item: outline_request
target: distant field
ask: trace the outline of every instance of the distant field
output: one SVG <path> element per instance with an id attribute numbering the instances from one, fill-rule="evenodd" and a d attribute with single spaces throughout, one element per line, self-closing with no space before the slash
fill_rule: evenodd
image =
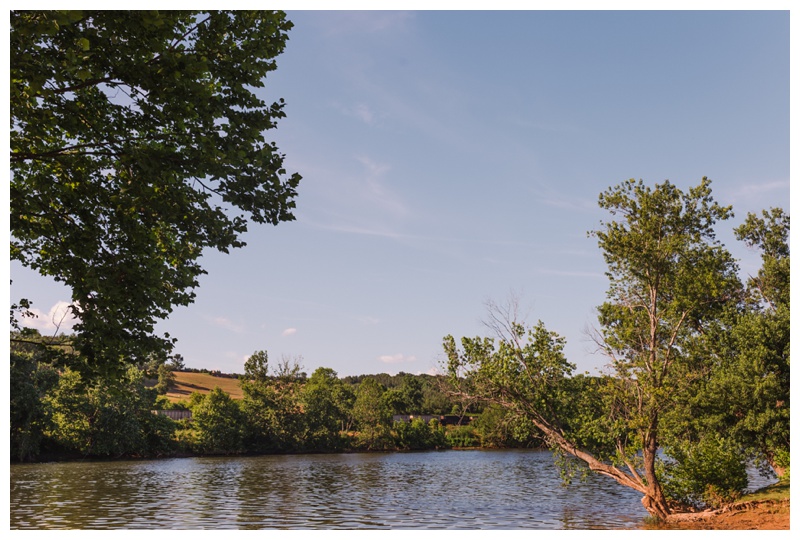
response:
<path id="1" fill-rule="evenodd" d="M 167 397 L 173 402 L 179 401 L 187 399 L 192 392 L 199 392 L 202 394 L 208 394 L 216 385 L 229 394 L 235 399 L 242 399 L 242 394 L 238 379 L 234 378 L 218 377 L 204 373 L 182 372 L 174 372 L 176 379 L 176 386 L 167 393 Z"/>

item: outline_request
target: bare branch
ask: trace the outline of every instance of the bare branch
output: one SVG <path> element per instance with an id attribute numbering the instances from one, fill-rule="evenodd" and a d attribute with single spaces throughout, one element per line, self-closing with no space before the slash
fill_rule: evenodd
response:
<path id="1" fill-rule="evenodd" d="M 110 76 L 88 80 L 76 85 L 58 88 L 47 88 L 46 93 L 57 95 L 73 92 L 92 86 L 96 86 L 103 83 L 110 84 L 125 84 L 120 81 L 115 82 L 113 77 Z"/>

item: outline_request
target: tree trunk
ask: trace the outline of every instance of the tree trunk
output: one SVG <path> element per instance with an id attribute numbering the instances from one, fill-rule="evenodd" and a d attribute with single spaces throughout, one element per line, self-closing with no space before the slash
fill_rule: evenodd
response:
<path id="1" fill-rule="evenodd" d="M 777 478 L 782 478 L 786 472 L 786 468 L 778 464 L 773 453 L 769 452 L 766 452 L 767 460 L 769 464 L 775 473 L 779 477 Z"/>
<path id="2" fill-rule="evenodd" d="M 656 475 L 655 466 L 658 447 L 656 436 L 652 427 L 646 436 L 643 452 L 643 464 L 646 482 L 646 489 L 645 494 L 641 501 L 643 505 L 651 515 L 664 519 L 671 513 L 665 496 Z"/>
<path id="3" fill-rule="evenodd" d="M 541 418 L 529 417 L 536 426 L 546 434 L 551 445 L 556 445 L 569 454 L 583 461 L 592 471 L 612 478 L 620 484 L 643 493 L 641 501 L 644 507 L 651 515 L 665 520 L 671 513 L 668 503 L 655 473 L 655 466 L 658 447 L 654 430 L 650 431 L 645 442 L 643 454 L 645 478 L 643 479 L 633 470 L 628 474 L 614 466 L 598 460 L 591 454 L 581 450 L 570 442 L 557 430 Z"/>
<path id="4" fill-rule="evenodd" d="M 613 465 L 600 461 L 590 453 L 582 450 L 572 443 L 557 429 L 534 411 L 529 410 L 527 415 L 531 422 L 545 434 L 549 446 L 557 446 L 565 452 L 584 462 L 591 471 L 611 478 L 621 485 L 638 491 L 644 495 L 641 501 L 646 510 L 652 515 L 664 520 L 671 512 L 655 473 L 655 464 L 658 447 L 654 428 L 649 429 L 643 452 L 645 478 L 641 478 L 639 474 L 631 464 L 627 465 L 631 473 L 627 473 Z M 512 403 L 501 401 L 496 401 L 503 406 L 512 407 Z M 652 421 L 651 426 L 657 425 L 657 419 Z"/>
<path id="5" fill-rule="evenodd" d="M 582 461 L 594 472 L 610 477 L 620 484 L 645 494 L 647 498 L 647 487 L 642 481 L 638 474 L 631 475 L 626 473 L 614 466 L 603 462 L 597 459 L 591 454 L 580 449 L 569 441 L 556 429 L 540 417 L 529 416 L 534 425 L 544 432 L 550 445 L 558 446 L 562 450 Z"/>
<path id="6" fill-rule="evenodd" d="M 656 490 L 652 491 L 648 489 L 648 493 L 642 497 L 641 502 L 645 508 L 651 515 L 665 520 L 671 513 L 659 485 Z"/>

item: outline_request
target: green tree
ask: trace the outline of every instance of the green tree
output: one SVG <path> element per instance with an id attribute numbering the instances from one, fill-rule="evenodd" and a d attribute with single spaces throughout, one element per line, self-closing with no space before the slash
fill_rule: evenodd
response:
<path id="1" fill-rule="evenodd" d="M 620 220 L 602 224 L 602 229 L 593 232 L 606 259 L 610 284 L 606 302 L 598 308 L 601 327 L 596 340 L 611 360 L 611 373 L 599 381 L 572 377 L 574 366 L 563 357 L 563 339 L 540 324 L 528 330 L 511 309 L 492 319 L 501 338 L 497 344 L 491 338 L 462 339 L 462 350 L 458 350 L 451 335 L 444 339 L 451 378 L 466 395 L 478 395 L 527 417 L 542 432 L 551 447 L 584 463 L 591 469 L 643 494 L 642 503 L 651 514 L 663 518 L 672 512 L 657 475 L 658 454 L 665 442 L 660 437 L 663 416 L 694 388 L 693 383 L 710 370 L 712 360 L 692 355 L 705 327 L 713 324 L 738 296 L 740 288 L 733 259 L 715 239 L 714 223 L 729 218 L 732 211 L 713 202 L 709 181 L 705 178 L 686 193 L 668 182 L 650 188 L 632 179 L 601 194 L 599 204 Z"/>
<path id="2" fill-rule="evenodd" d="M 184 360 L 181 354 L 175 354 L 170 357 L 167 365 L 171 371 L 183 371 L 185 368 Z"/>
<path id="3" fill-rule="evenodd" d="M 629 441 L 622 457 L 631 462 L 640 451 L 644 477 L 637 480 L 644 495 L 643 505 L 653 514 L 664 518 L 670 511 L 656 472 L 658 452 L 665 442 L 659 439 L 662 418 L 682 396 L 692 391 L 692 383 L 703 375 L 710 366 L 708 360 L 691 353 L 705 329 L 715 324 L 726 308 L 736 301 L 740 287 L 735 261 L 715 238 L 714 224 L 732 216 L 731 208 L 718 205 L 711 196 L 710 181 L 704 177 L 699 185 L 684 192 L 668 182 L 650 188 L 631 180 L 600 195 L 600 206 L 622 219 L 605 224 L 602 230 L 594 232 L 609 268 L 610 285 L 607 302 L 599 307 L 601 330 L 600 343 L 612 362 L 614 384 L 609 387 L 617 407 L 613 418 L 620 420 L 619 433 Z"/>
<path id="4" fill-rule="evenodd" d="M 715 360 L 715 367 L 696 395 L 689 413 L 695 420 L 691 433 L 714 431 L 727 436 L 738 448 L 745 449 L 749 457 L 771 469 L 779 476 L 785 475 L 789 464 L 790 431 L 790 280 L 789 217 L 780 208 L 763 212 L 761 217 L 750 213 L 742 225 L 735 230 L 738 239 L 761 252 L 762 265 L 757 274 L 748 280 L 743 304 L 729 317 L 727 324 L 720 325 L 709 337 L 705 353 Z"/>
<path id="5" fill-rule="evenodd" d="M 198 262 L 204 247 L 224 251 L 245 245 L 241 238 L 249 222 L 277 224 L 291 219 L 300 175 L 287 175 L 279 149 L 264 136 L 285 114 L 283 100 L 268 105 L 253 92 L 276 67 L 275 59 L 284 49 L 291 24 L 282 12 L 232 11 L 195 12 L 119 11 L 12 11 L 10 39 L 11 118 L 10 161 L 11 258 L 72 288 L 76 346 L 83 353 L 73 367 L 85 371 L 116 371 L 122 359 L 136 361 L 172 348 L 170 337 L 154 335 L 155 322 L 167 316 L 175 306 L 192 303 L 199 276 L 204 273 Z"/>
<path id="6" fill-rule="evenodd" d="M 371 377 L 388 388 L 384 395 L 384 400 L 391 411 L 395 414 L 420 414 L 422 406 L 423 395 L 423 384 L 420 377 L 401 372 L 395 376 L 391 376 L 387 374 L 379 374 Z"/>
<path id="7" fill-rule="evenodd" d="M 243 448 L 244 425 L 245 419 L 238 403 L 231 398 L 229 394 L 215 386 L 192 411 L 193 426 L 196 432 L 196 444 L 201 452 L 212 454 L 227 454 L 240 452 Z"/>
<path id="8" fill-rule="evenodd" d="M 509 417 L 505 421 L 515 423 L 521 431 L 540 430 L 549 446 L 585 461 L 595 471 L 616 478 L 621 472 L 590 453 L 603 449 L 598 445 L 590 446 L 589 425 L 603 414 L 595 403 L 587 403 L 596 393 L 588 392 L 589 387 L 577 387 L 572 377 L 575 366 L 567 361 L 563 353 L 565 339 L 554 332 L 549 331 L 541 321 L 531 328 L 518 320 L 515 304 L 503 307 L 492 306 L 490 327 L 497 334 L 496 338 L 482 337 L 462 338 L 460 349 L 452 336 L 445 336 L 443 344 L 448 361 L 447 366 L 453 395 L 473 400 L 477 397 L 506 411 Z M 464 444 L 454 438 L 469 435 L 470 441 L 478 427 L 469 426 L 449 434 L 454 445 Z"/>
<path id="9" fill-rule="evenodd" d="M 454 406 L 454 404 L 448 395 L 446 390 L 448 382 L 445 377 L 441 376 L 433 377 L 428 376 L 424 379 L 422 403 L 419 413 L 424 414 L 450 414 Z"/>
<path id="10" fill-rule="evenodd" d="M 448 446 L 445 434 L 445 429 L 436 419 L 426 422 L 420 418 L 416 418 L 409 422 L 399 421 L 394 423 L 393 434 L 393 439 L 395 447 L 402 450 L 418 450 L 438 448 L 444 448 Z"/>
<path id="11" fill-rule="evenodd" d="M 303 411 L 302 398 L 302 391 L 306 383 L 307 377 L 302 366 L 302 357 L 282 356 L 275 369 L 273 377 L 276 399 L 276 415 L 274 424 L 276 428 L 277 439 L 283 449 L 297 450 L 303 448 L 305 443 L 304 438 L 307 428 L 307 419 Z"/>
<path id="12" fill-rule="evenodd" d="M 268 380 L 269 376 L 269 359 L 268 352 L 265 350 L 255 351 L 255 352 L 247 358 L 244 365 L 245 373 L 243 381 L 252 381 L 258 383 L 262 383 Z"/>
<path id="13" fill-rule="evenodd" d="M 194 410 L 194 408 L 200 405 L 204 400 L 206 396 L 198 391 L 193 391 L 189 396 L 186 402 L 186 407 L 189 410 Z"/>
<path id="14" fill-rule="evenodd" d="M 400 396 L 403 409 L 397 412 L 400 414 L 419 414 L 422 407 L 423 395 L 423 385 L 419 378 L 412 375 L 406 375 L 403 379 L 399 389 Z"/>
<path id="15" fill-rule="evenodd" d="M 481 446 L 486 448 L 525 447 L 542 444 L 541 435 L 531 422 L 524 416 L 515 415 L 506 408 L 491 403 L 470 425 L 480 437 Z"/>
<path id="16" fill-rule="evenodd" d="M 42 349 L 31 344 L 22 342 L 32 338 L 37 342 L 41 337 L 38 332 L 26 330 L 26 334 L 16 333 L 12 335 L 10 358 L 10 375 L 9 379 L 10 401 L 9 411 L 10 423 L 10 445 L 12 458 L 22 461 L 35 458 L 39 453 L 41 444 L 51 423 L 49 408 L 45 406 L 44 398 L 58 382 L 58 372 L 52 365 L 43 359 Z"/>
<path id="17" fill-rule="evenodd" d="M 51 423 L 45 435 L 62 449 L 71 452 L 77 452 L 85 456 L 111 457 L 160 455 L 168 452 L 171 447 L 170 441 L 175 425 L 170 419 L 158 417 L 150 413 L 155 401 L 155 392 L 145 387 L 143 373 L 135 367 L 130 367 L 122 377 L 113 379 L 100 379 L 84 380 L 80 373 L 66 368 L 61 375 L 56 386 L 42 398 L 49 412 Z"/>
<path id="18" fill-rule="evenodd" d="M 724 437 L 715 431 L 708 431 L 699 437 L 672 439 L 668 448 L 669 458 L 658 464 L 659 468 L 659 478 L 670 499 L 689 505 L 701 504 L 708 507 L 717 507 L 724 503 L 734 501 L 748 485 L 748 477 L 742 454 L 741 448 L 733 438 Z"/>
<path id="19" fill-rule="evenodd" d="M 301 391 L 303 384 L 302 367 L 296 359 L 283 358 L 270 374 L 268 352 L 263 350 L 252 354 L 245 363 L 245 375 L 239 379 L 243 394 L 241 405 L 245 419 L 244 445 L 249 450 L 261 452 L 298 450 L 303 444 L 303 434 L 306 428 L 301 402 Z"/>
<path id="20" fill-rule="evenodd" d="M 166 364 L 161 364 L 157 370 L 158 380 L 155 387 L 156 391 L 159 395 L 163 395 L 167 393 L 171 387 L 175 386 L 176 378 L 174 374 Z"/>
<path id="21" fill-rule="evenodd" d="M 373 378 L 367 377 L 361 381 L 355 392 L 355 401 L 353 405 L 353 416 L 359 433 L 358 440 L 367 450 L 384 449 L 389 442 L 389 430 L 392 414 L 384 398 L 385 388 Z"/>
<path id="22" fill-rule="evenodd" d="M 762 212 L 762 217 L 749 213 L 745 222 L 735 230 L 737 238 L 751 247 L 761 251 L 762 265 L 757 275 L 748 279 L 748 288 L 752 302 L 763 302 L 771 310 L 776 310 L 782 306 L 788 307 L 790 303 L 790 248 L 789 244 L 790 218 L 781 208 L 773 208 Z"/>
<path id="23" fill-rule="evenodd" d="M 344 385 L 338 377 L 336 372 L 330 368 L 321 367 L 314 371 L 302 390 L 301 399 L 305 416 L 307 429 L 306 443 L 310 449 L 327 450 L 340 450 L 344 444 L 344 440 L 341 434 L 348 426 L 355 397 L 352 391 Z"/>
<path id="24" fill-rule="evenodd" d="M 773 311 L 748 313 L 741 316 L 725 344 L 731 346 L 733 358 L 731 364 L 715 373 L 711 388 L 716 396 L 738 396 L 735 400 L 729 399 L 719 403 L 727 405 L 725 426 L 734 439 L 747 448 L 756 460 L 770 466 L 780 478 L 788 472 L 790 443 L 790 369 L 789 365 L 790 321 L 788 306 L 782 306 Z"/>
<path id="25" fill-rule="evenodd" d="M 276 404 L 276 397 L 269 376 L 269 359 L 267 350 L 260 350 L 250 355 L 244 364 L 245 374 L 239 378 L 243 396 L 241 406 L 247 420 L 244 437 L 244 445 L 248 450 L 259 451 L 267 451 L 272 447 Z"/>

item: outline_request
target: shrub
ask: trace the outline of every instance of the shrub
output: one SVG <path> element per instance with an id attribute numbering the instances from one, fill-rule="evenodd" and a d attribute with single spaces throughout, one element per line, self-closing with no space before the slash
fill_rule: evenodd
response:
<path id="1" fill-rule="evenodd" d="M 227 454 L 240 452 L 243 447 L 244 419 L 238 403 L 219 387 L 215 387 L 198 405 L 193 408 L 193 424 L 196 431 L 196 444 L 199 451 L 212 454 Z"/>
<path id="2" fill-rule="evenodd" d="M 718 507 L 737 498 L 747 486 L 748 481 L 744 456 L 738 447 L 717 434 L 709 434 L 699 441 L 686 443 L 666 449 L 667 459 L 661 462 L 659 472 L 665 494 L 670 499 L 695 506 Z"/>
<path id="3" fill-rule="evenodd" d="M 454 426 L 447 430 L 446 435 L 447 444 L 453 447 L 469 447 L 478 446 L 480 441 L 478 436 L 473 428 L 469 426 Z"/>
<path id="4" fill-rule="evenodd" d="M 444 431 L 438 420 L 434 419 L 427 423 L 423 420 L 418 418 L 409 423 L 400 421 L 394 423 L 393 434 L 393 439 L 395 447 L 402 450 L 417 450 L 437 448 L 442 448 L 447 446 L 447 442 Z"/>

